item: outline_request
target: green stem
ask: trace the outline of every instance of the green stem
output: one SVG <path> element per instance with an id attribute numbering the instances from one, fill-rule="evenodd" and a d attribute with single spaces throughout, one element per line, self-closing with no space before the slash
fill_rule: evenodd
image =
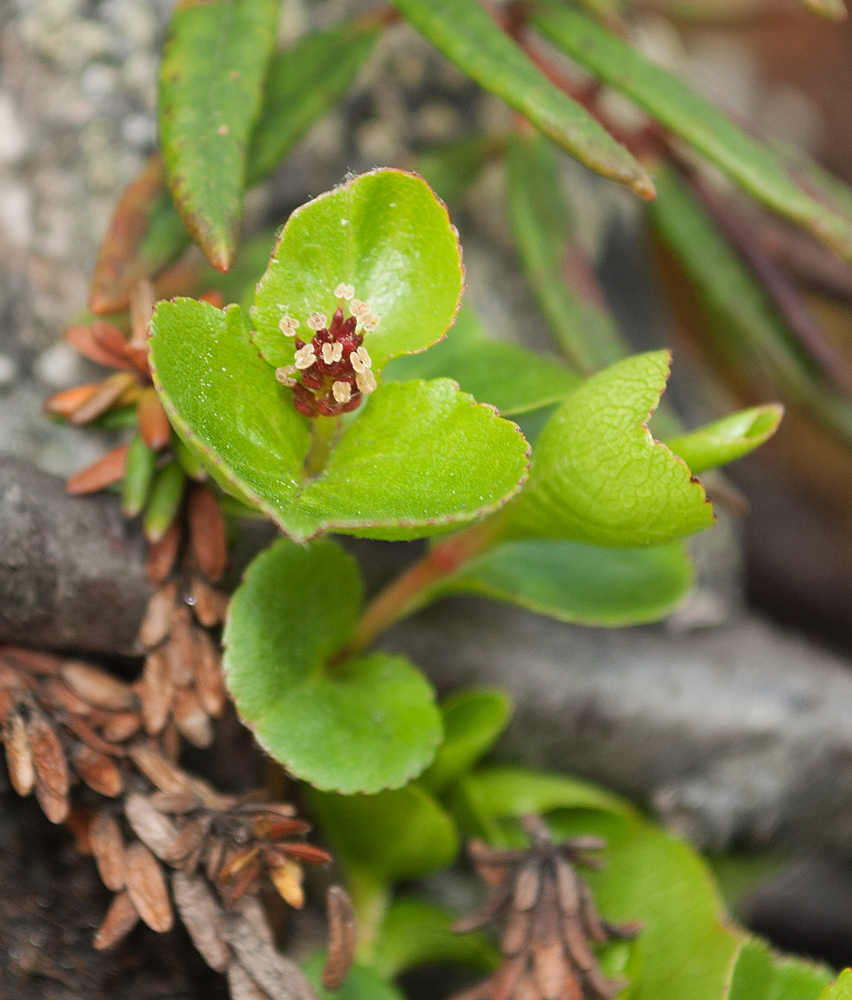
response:
<path id="1" fill-rule="evenodd" d="M 370 963 L 381 928 L 384 921 L 391 894 L 389 887 L 355 870 L 349 870 L 347 883 L 351 898 L 358 928 L 357 958 L 366 964 Z"/>
<path id="2" fill-rule="evenodd" d="M 463 564 L 494 543 L 499 532 L 500 515 L 494 515 L 465 528 L 433 546 L 426 555 L 395 579 L 368 604 L 350 645 L 346 651 L 348 655 L 362 651 L 393 624 L 421 607 L 428 597 L 428 590 L 441 580 L 457 572 Z"/>
<path id="3" fill-rule="evenodd" d="M 308 476 L 314 478 L 322 472 L 327 462 L 339 434 L 341 422 L 339 417 L 316 417 L 311 422 L 311 442 L 305 461 L 305 469 Z"/>

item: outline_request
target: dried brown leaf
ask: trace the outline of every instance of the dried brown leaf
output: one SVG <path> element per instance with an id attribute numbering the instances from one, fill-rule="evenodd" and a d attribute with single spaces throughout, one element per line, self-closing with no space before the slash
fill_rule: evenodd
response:
<path id="1" fill-rule="evenodd" d="M 63 711 L 78 716 L 90 716 L 93 711 L 92 706 L 80 698 L 59 678 L 49 678 L 40 685 L 40 695 L 42 703 L 56 711 Z"/>
<path id="2" fill-rule="evenodd" d="M 346 978 L 354 960 L 358 939 L 357 925 L 350 898 L 341 886 L 330 886 L 327 895 L 327 906 L 329 930 L 327 959 L 323 970 L 321 983 L 324 989 L 334 991 L 338 989 Z"/>
<path id="3" fill-rule="evenodd" d="M 209 746 L 212 742 L 214 733 L 209 717 L 200 703 L 195 691 L 191 688 L 178 689 L 175 695 L 172 708 L 173 716 L 180 732 L 192 745 L 202 748 Z"/>
<path id="4" fill-rule="evenodd" d="M 607 942 L 609 937 L 596 910 L 590 889 L 586 883 L 581 881 L 580 886 L 582 919 L 588 936 L 597 943 L 602 944 Z"/>
<path id="5" fill-rule="evenodd" d="M 88 723 L 81 718 L 74 716 L 70 716 L 64 720 L 65 726 L 81 739 L 87 746 L 99 753 L 109 756 L 123 756 L 125 751 L 121 745 L 111 743 L 100 737 Z"/>
<path id="6" fill-rule="evenodd" d="M 584 996 L 582 984 L 573 971 L 569 971 L 564 983 L 560 1000 L 584 1000 Z"/>
<path id="7" fill-rule="evenodd" d="M 143 921 L 152 929 L 158 932 L 164 932 L 170 930 L 173 924 L 173 915 L 168 891 L 163 871 L 155 857 L 145 845 L 137 842 L 132 844 L 125 850 L 124 861 L 124 870 L 125 882 L 130 898 Z"/>
<path id="8" fill-rule="evenodd" d="M 504 955 L 511 956 L 518 954 L 526 947 L 529 939 L 533 915 L 531 910 L 510 909 L 501 938 L 501 950 Z"/>
<path id="9" fill-rule="evenodd" d="M 97 866 L 99 874 L 105 886 L 116 893 L 124 888 L 124 844 L 119 824 L 113 815 L 101 810 L 93 818 L 88 828 L 89 845 Z"/>
<path id="10" fill-rule="evenodd" d="M 29 796 L 35 784 L 36 776 L 32 752 L 24 721 L 20 714 L 13 710 L 3 733 L 3 739 L 9 776 L 14 790 L 21 796 Z"/>
<path id="11" fill-rule="evenodd" d="M 568 968 L 563 953 L 563 945 L 559 939 L 546 944 L 533 943 L 533 956 L 535 975 L 542 1000 L 560 1000 Z"/>
<path id="12" fill-rule="evenodd" d="M 493 990 L 491 994 L 491 1000 L 510 1000 L 526 968 L 527 960 L 527 954 L 522 954 L 507 959 L 497 971 L 493 980 Z"/>
<path id="13" fill-rule="evenodd" d="M 151 282 L 144 278 L 140 278 L 133 285 L 130 291 L 129 301 L 131 317 L 131 343 L 140 347 L 145 347 L 147 343 L 150 321 L 154 311 L 158 297 L 157 293 Z"/>
<path id="14" fill-rule="evenodd" d="M 182 534 L 182 526 L 177 518 L 172 523 L 165 533 L 159 540 L 148 545 L 146 560 L 146 576 L 152 585 L 157 586 L 164 582 L 172 571 L 176 561 Z"/>
<path id="15" fill-rule="evenodd" d="M 589 987 L 595 991 L 593 995 L 603 1000 L 613 1000 L 617 984 L 612 983 L 606 979 L 597 967 L 598 966 L 594 966 L 584 973 L 584 977 Z"/>
<path id="16" fill-rule="evenodd" d="M 154 747 L 140 744 L 135 744 L 128 749 L 129 755 L 142 773 L 162 792 L 175 793 L 190 791 L 199 796 L 205 807 L 212 809 L 226 809 L 234 802 L 232 798 L 218 793 L 202 780 L 188 775 L 165 757 Z"/>
<path id="17" fill-rule="evenodd" d="M 177 584 L 174 580 L 160 586 L 149 601 L 146 610 L 137 638 L 140 644 L 146 648 L 150 649 L 162 642 L 168 634 L 171 622 L 171 618 L 177 595 Z"/>
<path id="18" fill-rule="evenodd" d="M 64 336 L 66 341 L 80 353 L 99 364 L 109 368 L 120 369 L 130 369 L 130 364 L 122 348 L 114 350 L 110 342 L 111 338 L 96 335 L 94 328 L 76 323 L 66 330 Z M 121 337 L 120 331 L 115 331 Z M 102 324 L 107 327 L 111 324 Z"/>
<path id="19" fill-rule="evenodd" d="M 209 881 L 216 882 L 220 874 L 225 855 L 225 843 L 223 839 L 212 836 L 208 838 L 205 855 L 205 873 Z"/>
<path id="20" fill-rule="evenodd" d="M 139 712 L 119 712 L 110 714 L 104 721 L 102 731 L 106 740 L 116 743 L 122 743 L 137 733 L 143 724 Z"/>
<path id="21" fill-rule="evenodd" d="M 541 882 L 540 868 L 537 860 L 533 858 L 523 864 L 517 873 L 513 895 L 513 906 L 520 910 L 529 910 L 534 906 L 538 898 Z"/>
<path id="22" fill-rule="evenodd" d="M 149 387 L 143 390 L 137 402 L 137 421 L 141 435 L 147 446 L 154 450 L 159 450 L 165 447 L 169 442 L 171 434 L 171 425 L 153 387 Z"/>
<path id="23" fill-rule="evenodd" d="M 188 687 L 193 681 L 193 663 L 195 655 L 194 632 L 189 609 L 182 601 L 173 608 L 171 617 L 169 637 L 163 648 L 168 660 L 171 678 L 176 687 Z"/>
<path id="24" fill-rule="evenodd" d="M 290 857 L 310 863 L 328 863 L 333 860 L 331 855 L 323 849 L 311 844 L 303 843 L 287 843 L 280 846 Z"/>
<path id="25" fill-rule="evenodd" d="M 225 927 L 224 916 L 207 883 L 201 876 L 187 874 L 178 870 L 172 878 L 172 892 L 176 908 L 196 948 L 210 967 L 219 972 L 225 972 L 231 961 L 231 951 L 225 940 Z"/>
<path id="26" fill-rule="evenodd" d="M 45 411 L 50 414 L 67 418 L 73 412 L 88 402 L 100 388 L 100 383 L 91 383 L 75 386 L 58 392 L 49 397 L 44 404 Z"/>
<path id="27" fill-rule="evenodd" d="M 187 517 L 191 545 L 200 570 L 213 582 L 217 581 L 224 571 L 227 560 L 227 542 L 224 517 L 213 493 L 205 486 L 198 485 L 190 491 L 187 504 Z"/>
<path id="28" fill-rule="evenodd" d="M 194 871 L 213 818 L 209 816 L 202 816 L 197 819 L 190 821 L 180 830 L 178 835 L 169 847 L 165 860 L 171 864 L 184 863 L 179 866 L 190 872 Z"/>
<path id="29" fill-rule="evenodd" d="M 199 628 L 195 633 L 195 649 L 194 668 L 195 690 L 199 701 L 205 712 L 214 717 L 220 717 L 225 705 L 225 692 L 220 653 L 210 636 Z"/>
<path id="30" fill-rule="evenodd" d="M 97 950 L 102 951 L 109 949 L 122 940 L 132 929 L 139 919 L 139 915 L 127 892 L 122 892 L 115 896 L 93 940 L 93 945 Z"/>
<path id="31" fill-rule="evenodd" d="M 140 685 L 138 691 L 142 709 L 142 716 L 146 732 L 155 736 L 161 732 L 169 716 L 174 695 L 174 687 L 172 683 L 169 662 L 164 651 L 156 648 L 146 658 Z"/>
<path id="32" fill-rule="evenodd" d="M 67 480 L 66 489 L 68 493 L 78 495 L 98 491 L 109 485 L 120 481 L 124 476 L 127 459 L 129 444 L 123 444 L 114 449 L 92 464 Z"/>
<path id="33" fill-rule="evenodd" d="M 61 669 L 61 674 L 68 687 L 83 700 L 94 707 L 115 711 L 123 711 L 131 709 L 135 706 L 135 698 L 132 688 L 121 680 L 87 664 L 75 662 L 66 662 Z"/>
<path id="34" fill-rule="evenodd" d="M 2 647 L 0 651 L 0 656 L 12 660 L 14 664 L 30 673 L 40 677 L 55 675 L 59 672 L 62 661 L 57 657 L 47 653 L 43 653 L 16 647 Z"/>
<path id="35" fill-rule="evenodd" d="M 82 426 L 92 421 L 118 404 L 122 402 L 127 392 L 137 385 L 135 376 L 130 372 L 122 371 L 109 376 L 102 382 L 97 392 L 88 400 L 69 415 L 68 421 L 73 424 Z"/>
<path id="36" fill-rule="evenodd" d="M 203 578 L 197 575 L 192 578 L 190 598 L 195 617 L 204 627 L 212 627 L 219 624 L 223 620 L 227 605 L 228 598 L 226 594 L 217 590 Z"/>
<path id="37" fill-rule="evenodd" d="M 534 976 L 528 972 L 520 981 L 513 994 L 512 1000 L 543 1000 Z"/>
<path id="38" fill-rule="evenodd" d="M 26 728 L 36 774 L 35 779 L 35 793 L 41 807 L 48 819 L 54 823 L 61 823 L 67 818 L 69 809 L 68 794 L 69 781 L 67 764 L 64 752 L 56 733 L 46 718 L 39 711 L 31 711 Z"/>
<path id="39" fill-rule="evenodd" d="M 557 896 L 560 909 L 565 916 L 572 917 L 579 913 L 580 903 L 579 879 L 575 872 L 562 858 L 557 855 L 555 861 Z"/>
<path id="40" fill-rule="evenodd" d="M 595 959 L 582 927 L 578 921 L 572 918 L 562 917 L 562 936 L 572 960 L 576 967 L 584 972 L 592 968 L 595 964 Z"/>
<path id="41" fill-rule="evenodd" d="M 197 810 L 202 804 L 201 800 L 194 792 L 186 791 L 177 793 L 155 792 L 149 799 L 151 805 L 161 813 L 176 815 L 185 814 Z"/>
<path id="42" fill-rule="evenodd" d="M 266 992 L 271 1000 L 316 1000 L 313 990 L 297 965 L 277 952 L 270 941 L 261 936 L 253 921 L 242 916 L 242 910 L 225 915 L 227 941 L 234 951 L 240 964 L 253 982 Z"/>
<path id="43" fill-rule="evenodd" d="M 155 808 L 147 797 L 137 793 L 133 793 L 127 796 L 124 805 L 125 814 L 131 827 L 142 842 L 162 860 L 171 860 L 170 852 L 179 835 L 179 830 L 169 818 Z"/>
<path id="44" fill-rule="evenodd" d="M 106 755 L 97 751 L 86 745 L 81 745 L 74 751 L 74 769 L 81 779 L 93 790 L 107 797 L 115 797 L 121 793 L 123 786 L 121 774 L 112 759 Z"/>

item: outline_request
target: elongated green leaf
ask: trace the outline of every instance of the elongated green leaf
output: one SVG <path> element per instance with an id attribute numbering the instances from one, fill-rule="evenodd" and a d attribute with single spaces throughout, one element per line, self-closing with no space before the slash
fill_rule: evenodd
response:
<path id="1" fill-rule="evenodd" d="M 252 136 L 247 161 L 247 183 L 251 185 L 261 180 L 277 166 L 313 124 L 338 103 L 371 53 L 381 33 L 380 28 L 364 20 L 347 22 L 307 36 L 273 57 L 264 87 L 264 99 L 258 123 Z"/>
<path id="2" fill-rule="evenodd" d="M 819 1000 L 852 1000 L 852 970 L 846 968 L 841 974 L 834 985 L 826 988 L 819 996 Z"/>
<path id="3" fill-rule="evenodd" d="M 764 292 L 739 256 L 716 227 L 705 209 L 673 172 L 665 172 L 658 177 L 660 195 L 651 212 L 652 221 L 657 231 L 694 283 L 708 321 L 708 330 L 724 353 L 730 355 L 741 368 L 758 358 L 784 392 L 809 410 L 830 429 L 847 442 L 852 442 L 852 405 L 821 380 L 813 368 L 794 345 L 783 322 L 768 301 Z"/>
<path id="4" fill-rule="evenodd" d="M 848 259 L 852 259 L 852 222 L 829 211 L 790 179 L 781 162 L 769 147 L 753 140 L 710 103 L 696 94 L 676 77 L 650 62 L 628 43 L 586 17 L 563 6 L 551 3 L 533 15 L 533 22 L 540 31 L 598 79 L 614 87 L 648 111 L 651 115 L 725 172 L 755 198 L 814 234 Z"/>
<path id="5" fill-rule="evenodd" d="M 455 695 L 441 706 L 443 720 L 444 738 L 431 765 L 420 777 L 420 783 L 433 794 L 440 795 L 449 784 L 476 764 L 497 739 L 507 723 L 511 710 L 509 699 L 503 692 L 496 690 L 468 690 Z"/>
<path id="6" fill-rule="evenodd" d="M 361 584 L 356 564 L 341 548 L 330 542 L 319 542 L 307 549 L 282 539 L 253 561 L 231 602 L 224 636 L 226 681 L 242 717 L 252 727 L 262 745 L 291 772 L 321 788 L 353 793 L 399 787 L 429 764 L 441 739 L 441 722 L 430 685 L 422 675 L 402 657 L 379 654 L 329 665 L 328 658 L 345 644 L 356 621 L 361 601 Z"/>
<path id="7" fill-rule="evenodd" d="M 314 988 L 318 1000 L 405 1000 L 404 995 L 394 986 L 386 981 L 370 968 L 356 963 L 350 971 L 346 979 L 338 990 L 331 992 L 324 989 L 321 982 L 322 974 L 327 955 L 323 952 L 313 955 L 304 962 L 303 969 L 306 977 Z"/>
<path id="8" fill-rule="evenodd" d="M 458 836 L 453 819 L 416 781 L 402 788 L 373 795 L 337 795 L 316 791 L 311 794 L 311 802 L 333 847 L 336 856 L 349 871 L 367 874 L 371 880 L 389 886 L 397 882 L 423 876 L 451 864 L 458 850 Z"/>
<path id="9" fill-rule="evenodd" d="M 682 543 L 639 549 L 606 548 L 569 541 L 551 540 L 526 540 L 502 543 L 465 564 L 458 574 L 449 578 L 429 594 L 429 599 L 453 592 L 470 592 L 519 605 L 537 613 L 575 624 L 616 627 L 659 620 L 672 611 L 688 592 L 693 578 L 691 563 Z"/>
<path id="10" fill-rule="evenodd" d="M 589 374 L 620 359 L 627 352 L 611 317 L 601 306 L 585 301 L 566 282 L 565 263 L 572 230 L 569 210 L 561 184 L 553 148 L 543 136 L 536 134 L 529 136 L 514 135 L 510 138 L 507 151 L 507 179 L 508 213 L 526 277 L 557 342 L 570 362 L 578 371 Z"/>
<path id="11" fill-rule="evenodd" d="M 493 404 L 503 416 L 516 415 L 561 401 L 577 388 L 581 380 L 563 365 L 516 345 L 487 338 L 480 322 L 470 307 L 464 305 L 445 340 L 426 351 L 393 359 L 384 370 L 384 380 L 430 379 L 444 377 L 455 379 L 463 391 L 470 393 L 477 401 Z"/>
<path id="12" fill-rule="evenodd" d="M 451 203 L 463 196 L 476 180 L 490 159 L 502 150 L 503 144 L 501 138 L 483 134 L 475 134 L 428 150 L 416 157 L 413 168 L 445 202 Z"/>
<path id="13" fill-rule="evenodd" d="M 557 409 L 537 440 L 528 483 L 514 504 L 506 512 L 506 532 L 513 537 L 562 538 L 621 548 L 662 544 L 712 526 L 713 511 L 699 482 L 692 477 L 685 463 L 652 437 L 645 424 L 656 407 L 668 376 L 668 352 L 656 352 L 627 358 L 589 379 Z"/>
<path id="14" fill-rule="evenodd" d="M 174 10 L 164 51 L 160 75 L 159 112 L 160 139 L 171 191 L 184 223 L 214 266 L 225 272 L 229 266 L 236 246 L 246 175 L 246 149 L 261 108 L 263 85 L 276 40 L 280 6 L 278 0 L 211 0 L 201 3 L 185 0 Z"/>
<path id="15" fill-rule="evenodd" d="M 458 963 L 486 972 L 492 971 L 499 963 L 499 951 L 483 934 L 458 935 L 450 929 L 458 916 L 443 908 L 414 898 L 403 898 L 396 901 L 389 907 L 374 949 L 372 964 L 384 977 L 391 978 L 413 967 L 430 964 Z"/>
<path id="16" fill-rule="evenodd" d="M 631 186 L 643 197 L 653 197 L 654 187 L 644 168 L 583 109 L 547 80 L 475 0 L 394 0 L 394 4 L 408 21 L 466 74 L 524 115 L 543 132 L 595 171 Z"/>
<path id="17" fill-rule="evenodd" d="M 141 435 L 137 432 L 130 444 L 122 487 L 122 507 L 125 517 L 132 518 L 139 514 L 144 507 L 150 491 L 154 475 L 157 458 L 157 452 L 146 445 Z"/>
<path id="18" fill-rule="evenodd" d="M 697 474 L 709 468 L 720 466 L 744 456 L 766 441 L 775 433 L 783 414 L 783 408 L 777 405 L 766 405 L 739 411 L 687 434 L 666 440 L 667 447 L 686 461 L 692 472 Z"/>
<path id="19" fill-rule="evenodd" d="M 334 291 L 340 283 L 352 285 L 356 296 L 381 317 L 378 327 L 366 335 L 364 344 L 378 370 L 392 356 L 422 350 L 439 340 L 452 323 L 460 301 L 463 278 L 458 237 L 445 207 L 421 178 L 398 170 L 384 169 L 361 175 L 293 211 L 281 234 L 268 269 L 258 287 L 253 315 L 256 331 L 255 340 L 267 362 L 276 367 L 293 362 L 294 338 L 283 335 L 280 324 L 285 314 L 298 321 L 305 337 L 307 320 L 316 311 L 330 318 L 339 304 Z"/>

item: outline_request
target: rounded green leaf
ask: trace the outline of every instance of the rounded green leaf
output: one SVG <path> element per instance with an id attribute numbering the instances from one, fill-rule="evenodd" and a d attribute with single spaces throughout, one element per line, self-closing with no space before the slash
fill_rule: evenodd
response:
<path id="1" fill-rule="evenodd" d="M 626 358 L 589 379 L 557 409 L 541 433 L 535 447 L 529 481 L 517 501 L 507 511 L 507 534 L 519 537 L 565 538 L 600 545 L 626 548 L 665 543 L 711 527 L 715 516 L 700 483 L 692 476 L 686 464 L 652 436 L 647 427 L 648 418 L 657 405 L 669 373 L 669 352 L 660 351 Z"/>
<path id="2" fill-rule="evenodd" d="M 320 474 L 310 479 L 303 468 L 310 437 L 307 420 L 295 411 L 289 390 L 280 384 L 251 343 L 240 307 L 231 306 L 224 313 L 205 303 L 182 299 L 159 305 L 152 321 L 151 360 L 156 387 L 178 433 L 202 455 L 219 483 L 229 484 L 267 514 L 294 540 L 304 541 L 328 530 L 383 538 L 422 537 L 475 519 L 499 507 L 518 490 L 526 474 L 528 445 L 515 425 L 499 418 L 491 407 L 478 404 L 447 379 L 386 385 L 374 392 L 339 440 Z"/>
<path id="3" fill-rule="evenodd" d="M 666 445 L 676 454 L 684 459 L 692 471 L 696 473 L 728 463 L 746 455 L 769 439 L 777 429 L 783 414 L 783 407 L 777 404 L 769 404 L 739 411 L 689 433 L 667 440 Z"/>
<path id="4" fill-rule="evenodd" d="M 321 788 L 353 793 L 399 787 L 429 764 L 441 739 L 441 722 L 431 687 L 423 675 L 402 657 L 379 654 L 329 665 L 328 661 L 349 639 L 361 605 L 361 584 L 356 563 L 338 546 L 326 540 L 305 548 L 282 539 L 253 561 L 231 602 L 224 636 L 226 681 L 239 711 L 266 750 L 295 775 Z"/>
<path id="5" fill-rule="evenodd" d="M 453 819 L 417 782 L 405 787 L 372 795 L 340 795 L 318 792 L 311 793 L 311 802 L 339 860 L 351 872 L 374 883 L 390 886 L 397 882 L 420 877 L 445 867 L 452 862 L 458 851 L 458 834 Z"/>
<path id="6" fill-rule="evenodd" d="M 846 969 L 841 972 L 839 977 L 833 986 L 828 987 L 819 995 L 819 1000 L 852 1000 L 852 970 Z"/>
<path id="7" fill-rule="evenodd" d="M 304 333 L 308 315 L 316 311 L 331 317 L 338 303 L 334 291 L 341 282 L 353 286 L 357 298 L 366 302 L 382 318 L 377 328 L 366 335 L 364 343 L 377 369 L 395 355 L 419 351 L 438 341 L 453 322 L 462 291 L 463 273 L 457 233 L 444 206 L 420 177 L 399 170 L 381 169 L 357 177 L 293 211 L 280 236 L 267 271 L 258 286 L 252 317 L 256 328 L 255 340 L 267 362 L 276 367 L 293 362 L 293 338 L 286 338 L 278 325 L 285 314 L 298 320 Z"/>
<path id="8" fill-rule="evenodd" d="M 420 778 L 420 782 L 433 793 L 440 794 L 450 782 L 474 766 L 491 747 L 505 727 L 511 713 L 511 704 L 507 695 L 500 690 L 468 690 L 459 693 L 446 701 L 441 707 L 444 731 L 444 738 L 431 765 Z"/>
<path id="9" fill-rule="evenodd" d="M 459 572 L 441 583 L 431 597 L 454 592 L 471 592 L 511 603 L 565 622 L 595 626 L 618 627 L 658 620 L 673 610 L 688 592 L 693 580 L 692 565 L 682 543 L 638 549 L 615 549 L 569 541 L 524 539 L 500 544 L 465 564 Z"/>

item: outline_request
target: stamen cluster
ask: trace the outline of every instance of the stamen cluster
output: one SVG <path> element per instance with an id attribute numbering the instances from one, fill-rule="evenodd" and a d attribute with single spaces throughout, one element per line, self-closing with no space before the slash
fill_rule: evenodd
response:
<path id="1" fill-rule="evenodd" d="M 293 364 L 276 369 L 277 379 L 291 389 L 296 408 L 307 417 L 335 416 L 357 409 L 363 396 L 372 393 L 378 385 L 371 370 L 372 360 L 363 344 L 364 334 L 375 329 L 381 319 L 367 303 L 354 298 L 354 287 L 340 283 L 335 291 L 339 304 L 329 325 L 324 314 L 314 312 L 308 317 L 307 326 L 315 333 L 307 344 L 297 336 L 298 321 L 285 314 L 278 326 L 284 334 L 295 338 L 296 351 Z M 351 315 L 344 319 L 345 305 Z"/>

